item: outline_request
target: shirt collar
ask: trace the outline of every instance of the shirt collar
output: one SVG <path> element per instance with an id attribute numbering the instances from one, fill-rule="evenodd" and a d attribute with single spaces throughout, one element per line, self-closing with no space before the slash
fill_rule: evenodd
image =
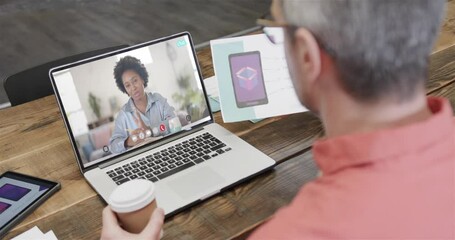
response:
<path id="1" fill-rule="evenodd" d="M 313 146 L 313 153 L 316 161 L 323 173 L 328 174 L 347 168 L 377 162 L 386 159 L 396 158 L 406 154 L 418 152 L 431 146 L 435 146 L 437 142 L 453 138 L 454 129 L 453 114 L 450 104 L 446 99 L 433 97 L 427 98 L 428 106 L 433 114 L 429 119 L 416 123 L 401 127 L 378 130 L 370 133 L 356 134 L 343 136 L 322 140 L 318 140 Z"/>
<path id="2" fill-rule="evenodd" d="M 146 92 L 147 100 L 147 104 L 146 111 L 150 111 L 149 110 L 154 102 L 158 101 L 158 100 L 155 96 L 155 95 L 149 92 Z M 134 103 L 131 97 L 130 96 L 128 103 L 125 107 L 125 111 L 130 112 L 134 112 Z"/>

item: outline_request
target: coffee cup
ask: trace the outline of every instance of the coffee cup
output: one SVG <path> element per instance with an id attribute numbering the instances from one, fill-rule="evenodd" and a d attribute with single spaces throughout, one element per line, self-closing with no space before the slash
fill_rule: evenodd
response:
<path id="1" fill-rule="evenodd" d="M 153 212 L 157 206 L 155 196 L 155 186 L 153 182 L 143 179 L 135 179 L 119 185 L 112 193 L 109 198 L 109 204 L 111 208 L 116 214 L 123 229 L 131 233 L 140 233 L 148 223 Z"/>

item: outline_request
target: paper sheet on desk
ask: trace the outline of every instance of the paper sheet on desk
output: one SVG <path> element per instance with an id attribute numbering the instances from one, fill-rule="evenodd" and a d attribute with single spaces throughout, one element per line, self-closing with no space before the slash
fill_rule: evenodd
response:
<path id="1" fill-rule="evenodd" d="M 219 96 L 218 82 L 217 81 L 215 76 L 214 76 L 207 78 L 203 81 L 209 100 L 210 107 L 212 112 L 214 113 L 220 111 Z"/>
<path id="2" fill-rule="evenodd" d="M 33 239 L 46 240 L 58 240 L 53 231 L 51 230 L 49 231 L 45 234 L 36 226 L 28 230 L 13 238 L 11 239 L 14 240 L 29 240 Z"/>
<path id="3" fill-rule="evenodd" d="M 255 119 L 266 118 L 274 116 L 283 115 L 307 111 L 307 109 L 302 106 L 297 97 L 291 80 L 289 75 L 284 53 L 283 45 L 272 45 L 264 34 L 259 34 L 242 37 L 214 40 L 210 42 L 215 73 L 218 83 L 221 109 L 224 122 L 232 122 Z M 259 50 L 262 67 L 263 78 L 267 96 L 268 103 L 249 107 L 238 107 L 233 84 L 233 79 L 231 75 L 231 68 L 229 60 L 229 55 L 237 53 L 251 52 Z"/>

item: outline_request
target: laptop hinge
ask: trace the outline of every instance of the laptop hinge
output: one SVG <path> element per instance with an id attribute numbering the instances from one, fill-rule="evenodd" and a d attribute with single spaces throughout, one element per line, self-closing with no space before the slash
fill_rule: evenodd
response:
<path id="1" fill-rule="evenodd" d="M 138 155 L 139 154 L 146 152 L 171 142 L 179 139 L 185 136 L 190 135 L 199 131 L 201 131 L 205 128 L 201 127 L 200 128 L 192 129 L 181 133 L 175 136 L 170 137 L 163 140 L 157 143 L 147 147 L 142 148 L 120 156 L 108 162 L 104 163 L 98 165 L 98 167 L 102 169 L 108 167 L 124 160 Z"/>

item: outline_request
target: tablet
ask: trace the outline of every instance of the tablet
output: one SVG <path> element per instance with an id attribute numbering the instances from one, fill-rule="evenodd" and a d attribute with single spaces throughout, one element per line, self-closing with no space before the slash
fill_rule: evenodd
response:
<path id="1" fill-rule="evenodd" d="M 16 224 L 29 214 L 54 193 L 60 189 L 60 185 L 58 182 L 54 182 L 14 172 L 7 171 L 0 176 L 0 237 L 2 237 Z"/>

